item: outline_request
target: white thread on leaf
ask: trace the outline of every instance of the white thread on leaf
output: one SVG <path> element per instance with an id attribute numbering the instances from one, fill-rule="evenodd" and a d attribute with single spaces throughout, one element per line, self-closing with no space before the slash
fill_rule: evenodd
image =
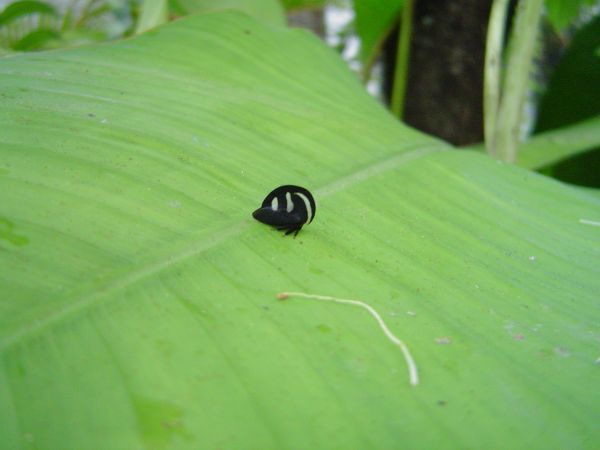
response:
<path id="1" fill-rule="evenodd" d="M 298 297 L 315 300 L 332 302 L 357 306 L 367 310 L 376 321 L 388 339 L 394 344 L 400 348 L 408 367 L 410 385 L 415 386 L 419 384 L 418 370 L 413 358 L 408 348 L 403 341 L 396 337 L 389 329 L 381 317 L 373 307 L 359 300 L 343 299 L 327 296 L 295 292 L 283 292 L 276 295 L 278 299 L 283 300 L 292 297 Z"/>
<path id="2" fill-rule="evenodd" d="M 579 219 L 579 222 L 583 224 L 595 226 L 599 226 L 600 228 L 600 222 L 596 221 L 594 221 L 586 219 Z"/>

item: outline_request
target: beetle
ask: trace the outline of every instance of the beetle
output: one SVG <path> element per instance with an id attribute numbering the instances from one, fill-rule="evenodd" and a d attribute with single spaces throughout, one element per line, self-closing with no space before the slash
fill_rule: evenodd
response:
<path id="1" fill-rule="evenodd" d="M 252 213 L 253 217 L 260 222 L 274 227 L 285 232 L 285 236 L 292 233 L 296 236 L 303 226 L 311 222 L 314 218 L 316 210 L 316 204 L 312 195 L 307 189 L 293 185 L 284 185 L 278 187 L 269 193 L 264 200 L 261 207 Z"/>

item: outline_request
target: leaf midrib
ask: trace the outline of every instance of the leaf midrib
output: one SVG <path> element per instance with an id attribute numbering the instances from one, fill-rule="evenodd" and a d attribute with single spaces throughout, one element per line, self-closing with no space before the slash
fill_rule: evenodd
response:
<path id="1" fill-rule="evenodd" d="M 0 352 L 4 352 L 13 346 L 72 316 L 94 307 L 105 297 L 115 292 L 125 289 L 141 280 L 158 273 L 165 269 L 198 255 L 239 235 L 248 228 L 251 222 L 248 218 L 241 221 L 237 220 L 224 227 L 222 223 L 218 224 L 214 230 L 210 230 L 191 243 L 179 243 L 175 252 L 172 247 L 167 252 L 163 252 L 156 258 L 147 260 L 133 267 L 114 277 L 107 277 L 100 285 L 96 282 L 87 285 L 78 291 L 67 304 L 44 318 L 22 326 L 10 334 L 0 342 Z M 352 173 L 339 178 L 314 191 L 317 197 L 322 198 L 330 196 L 383 173 L 392 170 L 416 160 L 422 159 L 431 154 L 447 150 L 446 146 L 440 142 L 433 142 L 432 144 L 395 154 Z"/>

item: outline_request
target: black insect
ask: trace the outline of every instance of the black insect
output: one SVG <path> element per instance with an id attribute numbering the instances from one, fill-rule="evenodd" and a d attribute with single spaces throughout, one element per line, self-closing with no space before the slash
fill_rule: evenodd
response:
<path id="1" fill-rule="evenodd" d="M 260 222 L 270 225 L 280 230 L 285 230 L 287 235 L 293 233 L 295 237 L 303 226 L 311 222 L 315 216 L 316 206 L 313 196 L 307 189 L 298 186 L 290 185 L 285 185 L 277 188 L 267 195 L 260 208 L 253 212 L 253 217 Z"/>

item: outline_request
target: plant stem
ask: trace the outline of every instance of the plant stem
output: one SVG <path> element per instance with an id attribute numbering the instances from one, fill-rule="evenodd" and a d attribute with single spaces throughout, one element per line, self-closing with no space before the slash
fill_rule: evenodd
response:
<path id="1" fill-rule="evenodd" d="M 500 98 L 500 89 L 502 62 L 502 53 L 505 36 L 506 18 L 509 4 L 509 0 L 493 0 L 487 32 L 486 49 L 484 71 L 484 88 L 483 97 L 484 119 L 484 132 L 486 149 L 489 154 L 495 157 L 497 156 L 494 144 L 495 129 Z"/>
<path id="2" fill-rule="evenodd" d="M 556 163 L 600 146 L 600 115 L 573 124 L 539 133 L 530 138 L 521 145 L 516 161 L 519 166 L 525 167 L 531 169 L 538 169 Z"/>
<path id="3" fill-rule="evenodd" d="M 393 88 L 390 108 L 393 114 L 402 120 L 405 101 L 405 96 L 408 73 L 408 65 L 410 53 L 410 49 L 412 30 L 412 23 L 414 4 L 414 0 L 405 0 L 401 15 L 400 33 L 399 31 L 396 59 L 396 65 L 394 73 Z"/>
<path id="4" fill-rule="evenodd" d="M 514 162 L 516 158 L 523 105 L 527 90 L 535 43 L 542 11 L 543 0 L 519 0 L 510 39 L 508 50 L 508 55 L 504 79 L 493 141 L 493 147 L 498 158 L 506 162 Z"/>

